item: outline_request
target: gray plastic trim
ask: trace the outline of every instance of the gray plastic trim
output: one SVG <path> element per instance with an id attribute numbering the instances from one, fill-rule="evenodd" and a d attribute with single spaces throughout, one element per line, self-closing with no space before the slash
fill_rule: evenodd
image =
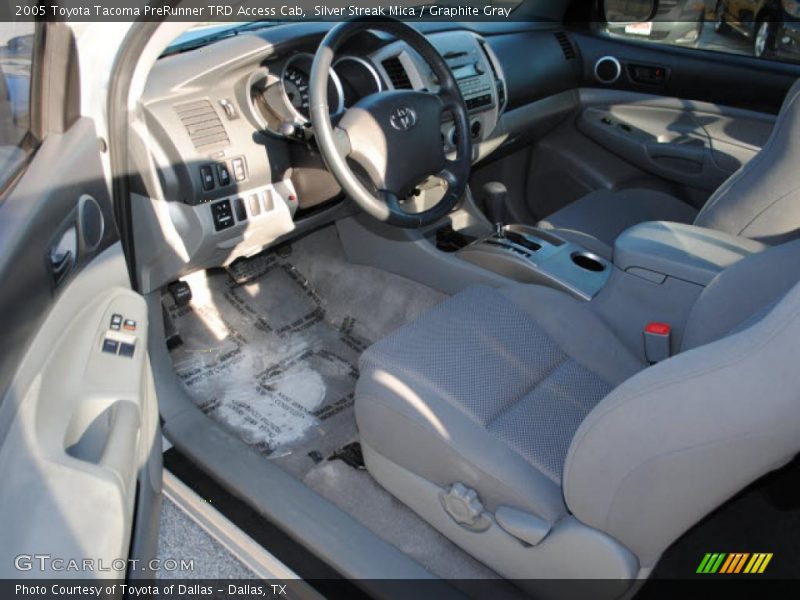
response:
<path id="1" fill-rule="evenodd" d="M 480 532 L 471 531 L 458 525 L 443 508 L 438 498 L 442 488 L 391 461 L 362 442 L 362 448 L 369 471 L 379 483 L 457 545 L 507 578 L 513 579 L 535 597 L 553 599 L 563 597 L 563 590 L 556 586 L 548 585 L 548 580 L 567 579 L 583 579 L 606 580 L 603 586 L 597 586 L 593 598 L 617 598 L 627 590 L 640 568 L 635 556 L 617 541 L 600 531 L 586 526 L 570 515 L 555 523 L 547 535 L 535 546 L 525 545 L 498 525 L 490 513 L 483 513 L 490 521 L 489 528 Z"/>
<path id="2" fill-rule="evenodd" d="M 549 286 L 567 293 L 581 300 L 589 301 L 601 290 L 608 280 L 612 269 L 609 262 L 578 245 L 562 239 L 549 232 L 525 225 L 510 225 L 505 227 L 509 234 L 516 233 L 539 245 L 539 249 L 535 251 L 511 242 L 508 238 L 499 241 L 494 234 L 473 243 L 456 253 L 459 258 L 495 272 L 512 281 Z M 581 258 L 596 266 L 596 270 L 578 266 Z M 499 242 L 506 246 L 498 246 Z"/>

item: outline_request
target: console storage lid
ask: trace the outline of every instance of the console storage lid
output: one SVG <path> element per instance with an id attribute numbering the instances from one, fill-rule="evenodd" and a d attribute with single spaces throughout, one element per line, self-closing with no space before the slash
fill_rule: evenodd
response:
<path id="1" fill-rule="evenodd" d="M 669 276 L 705 286 L 721 271 L 745 257 L 762 251 L 768 247 L 759 242 L 709 229 L 685 224 L 661 221 L 640 223 L 628 229 L 616 239 L 614 251 L 614 265 L 620 269 L 655 279 Z"/>

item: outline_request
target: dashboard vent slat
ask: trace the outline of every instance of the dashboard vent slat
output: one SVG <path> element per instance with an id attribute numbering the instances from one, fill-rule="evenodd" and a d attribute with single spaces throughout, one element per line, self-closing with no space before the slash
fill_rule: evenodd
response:
<path id="1" fill-rule="evenodd" d="M 563 53 L 566 60 L 572 60 L 576 58 L 576 52 L 574 47 L 567 34 L 563 31 L 559 31 L 554 34 L 558 42 L 561 47 Z"/>
<path id="2" fill-rule="evenodd" d="M 177 114 L 186 129 L 195 148 L 199 150 L 214 146 L 224 146 L 230 143 L 229 137 L 219 116 L 209 100 L 199 100 L 178 105 L 174 107 Z"/>
<path id="3" fill-rule="evenodd" d="M 392 84 L 395 89 L 412 89 L 412 85 L 407 73 L 398 56 L 393 56 L 382 61 L 382 65 L 386 71 Z"/>

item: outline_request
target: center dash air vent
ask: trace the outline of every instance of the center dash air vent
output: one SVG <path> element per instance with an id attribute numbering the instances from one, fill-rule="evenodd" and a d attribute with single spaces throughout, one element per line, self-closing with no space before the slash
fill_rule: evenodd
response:
<path id="1" fill-rule="evenodd" d="M 200 100 L 174 106 L 176 111 L 187 131 L 196 149 L 201 150 L 213 146 L 224 146 L 230 143 L 227 133 L 219 117 L 209 100 Z"/>
<path id="2" fill-rule="evenodd" d="M 407 73 L 398 56 L 393 56 L 382 61 L 382 65 L 390 79 L 392 86 L 396 89 L 412 89 L 412 85 Z"/>
<path id="3" fill-rule="evenodd" d="M 576 52 L 574 47 L 567 34 L 563 31 L 559 31 L 554 34 L 558 42 L 561 47 L 563 53 L 566 60 L 573 60 L 576 56 Z"/>

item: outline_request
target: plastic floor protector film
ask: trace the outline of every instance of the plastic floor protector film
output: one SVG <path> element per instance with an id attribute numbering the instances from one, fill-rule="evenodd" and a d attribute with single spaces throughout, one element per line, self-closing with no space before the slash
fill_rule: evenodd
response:
<path id="1" fill-rule="evenodd" d="M 247 268 L 257 275 L 240 286 L 223 270 L 198 273 L 185 279 L 193 291 L 192 303 L 182 309 L 173 305 L 168 309 L 184 343 L 172 351 L 173 364 L 189 395 L 204 412 L 238 435 L 243 440 L 300 478 L 315 464 L 357 437 L 353 409 L 353 394 L 358 375 L 357 359 L 370 343 L 440 302 L 445 296 L 423 286 L 372 268 L 347 264 L 332 227 L 306 237 L 293 245 L 290 254 L 265 253 L 250 260 Z M 386 298 L 377 304 L 368 296 L 377 293 Z M 312 274 L 313 281 L 308 280 L 301 269 Z"/>

